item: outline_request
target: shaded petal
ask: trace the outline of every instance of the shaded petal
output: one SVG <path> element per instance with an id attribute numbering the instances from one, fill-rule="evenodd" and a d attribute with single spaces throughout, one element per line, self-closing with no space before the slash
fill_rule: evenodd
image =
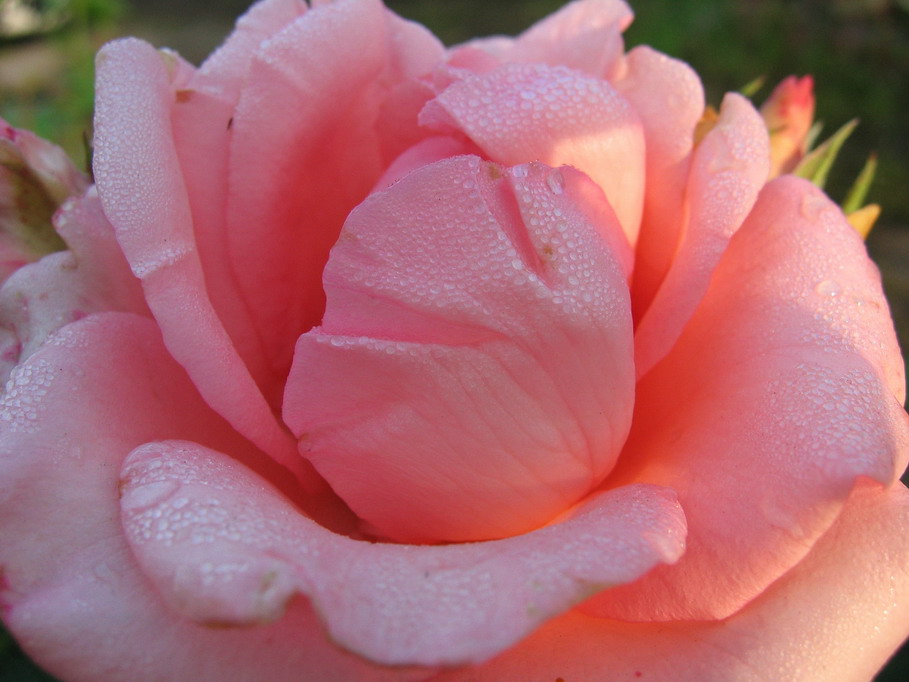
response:
<path id="1" fill-rule="evenodd" d="M 525 641 L 482 667 L 468 668 L 434 677 L 435 682 L 549 679 L 582 680 L 612 679 L 673 680 L 715 680 L 719 670 L 725 682 L 762 682 L 769 679 L 802 682 L 829 679 L 857 682 L 869 680 L 899 645 L 909 628 L 909 536 L 904 532 L 909 522 L 909 495 L 900 484 L 886 493 L 874 487 L 856 491 L 839 519 L 802 562 L 734 616 L 716 623 L 634 624 L 591 617 L 574 611 L 548 624 Z"/>
<path id="2" fill-rule="evenodd" d="M 635 359 L 638 377 L 644 376 L 670 349 L 707 290 L 712 275 L 731 238 L 747 216 L 768 176 L 769 152 L 767 132 L 762 119 L 747 99 L 731 92 L 724 98 L 719 120 L 695 151 L 686 188 L 687 220 L 669 269 L 651 304 L 637 327 L 635 341 Z"/>
<path id="3" fill-rule="evenodd" d="M 321 274 L 331 248 L 349 211 L 367 195 L 388 162 L 422 136 L 411 117 L 410 134 L 394 116 L 383 117 L 383 106 L 392 99 L 416 112 L 429 92 L 396 87 L 419 72 L 428 71 L 441 56 L 442 47 L 424 31 L 388 13 L 378 0 L 342 0 L 313 8 L 264 44 L 255 56 L 233 118 L 227 208 L 227 240 L 240 291 L 254 318 L 254 325 L 275 374 L 283 377 L 289 368 L 296 337 L 319 321 L 324 307 Z M 387 146 L 392 136 L 402 146 L 396 150 Z"/>
<path id="4" fill-rule="evenodd" d="M 704 93 L 699 77 L 688 65 L 645 46 L 639 46 L 629 52 L 624 61 L 623 75 L 613 84 L 637 112 L 643 125 L 646 151 L 646 180 L 641 230 L 635 251 L 635 267 L 632 294 L 635 318 L 639 319 L 650 303 L 672 261 L 686 217 L 685 198 L 695 127 L 704 110 Z"/>
<path id="5" fill-rule="evenodd" d="M 675 560 L 684 549 L 684 518 L 670 491 L 650 486 L 632 486 L 595 497 L 568 521 L 522 536 L 490 543 L 425 547 L 364 543 L 333 535 L 299 514 L 272 489 L 226 456 L 188 442 L 165 442 L 141 446 L 126 459 L 121 480 L 123 525 L 137 559 L 168 603 L 184 616 L 201 623 L 242 626 L 280 618 L 293 594 L 305 593 L 324 620 L 332 639 L 359 654 L 384 664 L 450 665 L 484 660 L 510 647 L 543 622 L 601 588 L 635 579 L 656 563 Z"/>
<path id="6" fill-rule="evenodd" d="M 187 370 L 207 402 L 253 442 L 318 490 L 319 483 L 311 469 L 301 464 L 284 429 L 279 425 L 210 303 L 195 241 L 190 207 L 169 121 L 176 97 L 168 70 L 168 61 L 147 44 L 131 38 L 108 44 L 99 54 L 95 131 L 95 174 L 102 203 L 133 272 L 141 279 L 148 304 L 161 328 L 168 349 Z"/>
<path id="7" fill-rule="evenodd" d="M 467 76 L 449 86 L 425 107 L 420 116 L 420 123 L 446 134 L 456 130 L 464 133 L 494 161 L 508 165 L 540 161 L 552 166 L 571 165 L 583 171 L 601 186 L 633 246 L 638 232 L 643 202 L 645 150 L 641 123 L 633 108 L 609 83 L 566 68 L 532 64 L 508 64 L 486 74 Z"/>
<path id="8" fill-rule="evenodd" d="M 799 560 L 834 521 L 857 478 L 868 477 L 889 485 L 904 469 L 909 455 L 909 417 L 901 406 L 904 395 L 903 366 L 877 270 L 868 258 L 862 241 L 829 198 L 807 181 L 785 176 L 767 185 L 747 221 L 732 241 L 713 277 L 708 294 L 671 353 L 638 386 L 634 425 L 611 483 L 648 482 L 677 489 L 690 524 L 687 555 L 671 570 L 658 569 L 628 590 L 618 589 L 591 606 L 602 615 L 645 620 L 725 618 L 740 608 Z"/>
<path id="9" fill-rule="evenodd" d="M 541 525 L 584 495 L 610 471 L 627 433 L 633 402 L 630 306 L 626 282 L 629 250 L 614 216 L 598 188 L 577 170 L 532 164 L 507 170 L 474 157 L 457 157 L 417 169 L 386 190 L 372 195 L 351 213 L 325 271 L 324 281 L 329 300 L 322 326 L 300 337 L 286 392 L 284 418 L 301 440 L 300 449 L 355 512 L 386 536 L 405 541 L 471 540 L 512 535 Z"/>
<path id="10" fill-rule="evenodd" d="M 229 453 L 273 480 L 281 480 L 278 467 L 259 454 L 203 402 L 184 371 L 169 356 L 152 321 L 131 315 L 109 313 L 92 316 L 63 328 L 15 371 L 11 390 L 0 401 L 0 590 L 3 620 L 29 654 L 60 679 L 90 681 L 151 679 L 174 680 L 299 680 L 302 670 L 315 679 L 412 680 L 415 673 L 400 669 L 381 671 L 340 652 L 326 640 L 317 619 L 306 604 L 293 605 L 280 623 L 253 629 L 215 629 L 191 623 L 170 611 L 136 564 L 120 524 L 118 478 L 123 457 L 140 443 L 159 438 L 191 438 Z"/>
<path id="11" fill-rule="evenodd" d="M 23 362 L 41 347 L 47 338 L 63 326 L 93 313 L 110 311 L 131 312 L 151 317 L 140 284 L 129 269 L 113 233 L 113 229 L 103 214 L 96 192 L 92 187 L 84 197 L 67 201 L 53 219 L 56 228 L 71 250 L 51 254 L 37 262 L 19 270 L 0 288 L 0 318 L 14 336 L 19 347 L 13 362 Z"/>

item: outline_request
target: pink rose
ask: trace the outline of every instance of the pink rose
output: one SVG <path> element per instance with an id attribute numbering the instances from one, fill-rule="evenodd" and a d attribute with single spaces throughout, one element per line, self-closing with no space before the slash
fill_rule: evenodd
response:
<path id="1" fill-rule="evenodd" d="M 771 181 L 767 127 L 747 99 L 727 94 L 714 127 L 695 144 L 705 99 L 691 68 L 644 46 L 625 53 L 621 35 L 632 15 L 621 0 L 579 0 L 514 39 L 492 37 L 445 50 L 431 34 L 370 0 L 263 0 L 240 21 L 229 41 L 198 69 L 135 39 L 113 42 L 98 55 L 95 186 L 63 206 L 54 221 L 69 249 L 20 268 L 0 291 L 0 322 L 22 343 L 0 410 L 0 600 L 4 622 L 38 663 L 67 680 L 341 680 L 868 679 L 909 631 L 909 494 L 897 480 L 909 454 L 903 366 L 877 272 L 839 209 L 815 186 L 787 175 Z"/>

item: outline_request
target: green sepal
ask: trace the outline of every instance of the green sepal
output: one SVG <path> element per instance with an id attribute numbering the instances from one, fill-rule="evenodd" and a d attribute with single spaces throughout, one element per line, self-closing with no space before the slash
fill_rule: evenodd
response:
<path id="1" fill-rule="evenodd" d="M 824 125 L 822 121 L 816 121 L 811 127 L 808 132 L 805 139 L 805 149 L 810 150 L 812 149 L 820 136 L 821 132 L 823 131 Z"/>
<path id="2" fill-rule="evenodd" d="M 793 174 L 809 180 L 818 187 L 823 189 L 830 171 L 844 142 L 851 134 L 858 123 L 858 119 L 853 119 L 847 123 L 823 143 L 804 157 L 794 170 Z"/>
<path id="3" fill-rule="evenodd" d="M 873 152 L 868 158 L 866 162 L 847 194 L 842 205 L 844 213 L 851 213 L 863 207 L 866 198 L 875 176 L 877 167 L 877 156 Z"/>
<path id="4" fill-rule="evenodd" d="M 762 89 L 766 82 L 766 76 L 761 75 L 746 83 L 743 87 L 738 90 L 739 93 L 748 98 L 752 98 Z"/>

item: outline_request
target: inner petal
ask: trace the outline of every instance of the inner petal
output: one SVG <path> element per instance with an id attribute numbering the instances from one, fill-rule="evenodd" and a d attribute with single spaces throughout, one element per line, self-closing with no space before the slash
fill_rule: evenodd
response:
<path id="1" fill-rule="evenodd" d="M 285 420 L 299 439 L 301 451 L 375 533 L 405 542 L 463 541 L 506 537 L 543 525 L 580 498 L 609 473 L 628 432 L 633 401 L 632 327 L 627 279 L 630 253 L 620 225 L 601 191 L 580 171 L 535 163 L 507 169 L 465 155 L 427 165 L 367 199 L 349 216 L 323 275 L 327 306 L 322 325 L 300 337 L 285 395 Z"/>

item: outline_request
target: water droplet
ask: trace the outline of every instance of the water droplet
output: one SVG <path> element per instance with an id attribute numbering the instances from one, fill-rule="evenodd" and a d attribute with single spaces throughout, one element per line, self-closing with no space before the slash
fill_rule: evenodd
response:
<path id="1" fill-rule="evenodd" d="M 836 281 L 830 280 L 824 280 L 815 287 L 815 291 L 822 296 L 831 297 L 835 297 L 839 295 L 842 290 L 840 285 Z"/>
<path id="2" fill-rule="evenodd" d="M 554 169 L 546 175 L 546 180 L 547 184 L 552 192 L 557 195 L 561 195 L 564 190 L 564 179 L 560 170 L 561 169 Z"/>

